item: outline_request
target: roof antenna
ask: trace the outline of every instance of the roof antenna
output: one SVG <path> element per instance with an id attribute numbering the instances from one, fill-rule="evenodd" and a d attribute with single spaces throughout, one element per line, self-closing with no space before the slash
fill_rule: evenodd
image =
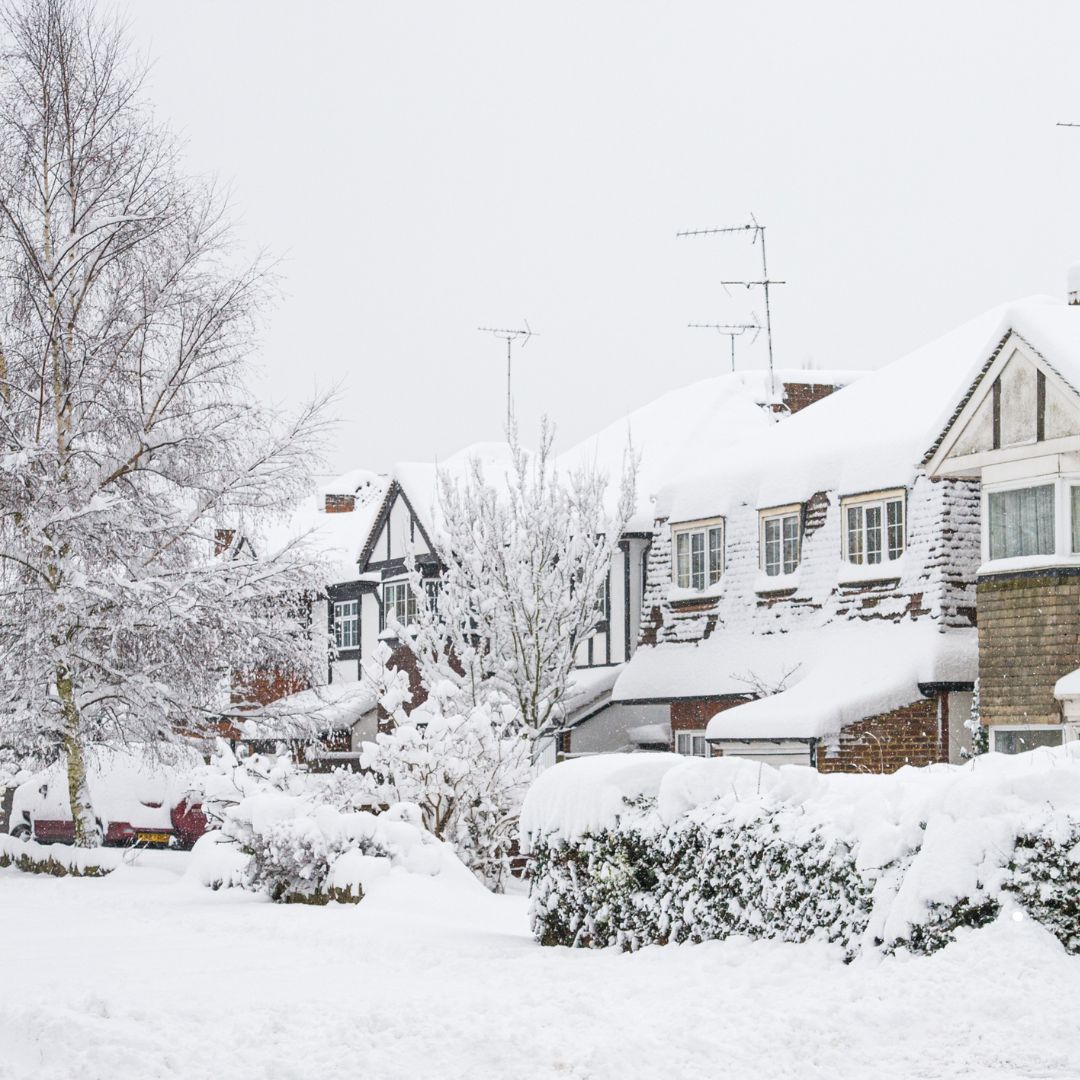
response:
<path id="1" fill-rule="evenodd" d="M 754 331 L 754 335 L 751 341 L 755 341 L 761 329 L 760 325 L 755 321 L 754 323 L 738 324 L 710 324 L 688 323 L 688 328 L 699 328 L 716 330 L 723 336 L 728 336 L 730 340 L 731 360 L 731 372 L 735 373 L 735 339 L 748 331 Z"/>
<path id="2" fill-rule="evenodd" d="M 523 348 L 532 336 L 536 336 L 530 327 L 527 320 L 523 319 L 525 329 L 509 329 L 489 327 L 478 327 L 478 331 L 490 333 L 497 337 L 503 338 L 506 342 L 507 374 L 507 432 L 509 437 L 513 417 L 511 383 L 511 356 L 513 344 L 517 341 Z"/>
<path id="3" fill-rule="evenodd" d="M 772 280 L 768 277 L 765 238 L 765 227 L 758 223 L 755 216 L 751 214 L 751 224 L 737 226 L 680 231 L 675 237 L 686 237 L 705 236 L 741 232 L 753 232 L 752 242 L 756 244 L 761 239 L 762 273 L 760 280 L 721 281 L 722 286 L 742 285 L 747 288 L 758 287 L 763 288 L 764 294 L 770 380 L 770 391 L 775 394 L 775 385 L 773 351 L 771 327 L 770 286 L 786 284 L 786 281 Z"/>

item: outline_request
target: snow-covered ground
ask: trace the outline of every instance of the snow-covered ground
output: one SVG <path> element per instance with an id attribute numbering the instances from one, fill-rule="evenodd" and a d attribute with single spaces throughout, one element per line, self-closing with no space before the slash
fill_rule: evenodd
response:
<path id="1" fill-rule="evenodd" d="M 523 896 L 494 897 L 459 881 L 394 874 L 358 906 L 275 906 L 238 891 L 211 892 L 183 878 L 184 854 L 148 853 L 105 879 L 51 879 L 0 869 L 0 968 L 4 1000 L 0 1015 L 0 1078 L 299 1080 L 340 1076 L 372 1078 L 619 1078 L 750 1078 L 1075 1077 L 1080 1066 L 1080 1032 L 1061 1012 L 1063 1003 L 1080 1000 L 1080 964 L 1031 921 L 1006 918 L 928 959 L 866 958 L 846 967 L 834 948 L 738 940 L 646 949 L 639 953 L 539 948 L 528 936 Z"/>

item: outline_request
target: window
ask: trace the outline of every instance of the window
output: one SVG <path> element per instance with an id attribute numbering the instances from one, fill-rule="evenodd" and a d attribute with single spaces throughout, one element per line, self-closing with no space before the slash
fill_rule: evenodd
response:
<path id="1" fill-rule="evenodd" d="M 1073 486 L 1070 490 L 1071 506 L 1071 550 L 1073 554 L 1080 554 L 1080 487 Z"/>
<path id="2" fill-rule="evenodd" d="M 905 550 L 905 518 L 903 493 L 843 501 L 844 540 L 844 556 L 847 562 L 858 565 L 874 565 L 898 559 Z"/>
<path id="3" fill-rule="evenodd" d="M 710 757 L 710 750 L 703 731 L 676 732 L 676 752 L 686 756 L 695 756 Z"/>
<path id="4" fill-rule="evenodd" d="M 425 581 L 424 586 L 429 610 L 433 614 L 437 614 L 439 609 L 439 600 L 442 584 L 441 580 L 434 579 Z"/>
<path id="5" fill-rule="evenodd" d="M 608 616 L 609 584 L 609 580 L 606 575 L 597 589 L 596 598 L 596 617 L 601 622 L 605 621 Z"/>
<path id="6" fill-rule="evenodd" d="M 703 589 L 719 581 L 723 572 L 724 558 L 724 533 L 722 521 L 693 527 L 681 527 L 673 530 L 675 550 L 675 580 L 678 587 L 683 588 Z"/>
<path id="7" fill-rule="evenodd" d="M 335 641 L 338 649 L 354 649 L 358 647 L 359 640 L 358 633 L 358 601 L 353 600 L 344 602 L 335 602 L 333 606 L 333 624 Z"/>
<path id="8" fill-rule="evenodd" d="M 1027 726 L 990 726 L 990 747 L 995 752 L 1010 754 L 1016 754 L 1043 747 L 1057 747 L 1063 744 L 1063 728 L 1055 725 L 1031 725 Z"/>
<path id="9" fill-rule="evenodd" d="M 1036 486 L 989 492 L 988 499 L 989 521 L 989 556 L 991 560 L 1022 556 L 1054 554 L 1055 548 L 1055 501 L 1053 483 Z M 1076 538 L 1076 515 L 1074 510 L 1074 551 Z"/>
<path id="10" fill-rule="evenodd" d="M 800 548 L 801 516 L 799 508 L 762 514 L 761 535 L 760 541 L 762 567 L 768 576 L 793 573 L 798 567 L 800 559 Z"/>
<path id="11" fill-rule="evenodd" d="M 391 614 L 395 617 L 398 623 L 405 626 L 415 622 L 417 613 L 416 600 L 410 589 L 407 581 L 387 583 L 384 587 L 384 625 L 389 625 Z"/>

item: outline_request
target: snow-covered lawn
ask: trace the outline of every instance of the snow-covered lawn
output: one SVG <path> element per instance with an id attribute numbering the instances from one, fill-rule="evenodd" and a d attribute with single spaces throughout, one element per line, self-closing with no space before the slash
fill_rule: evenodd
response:
<path id="1" fill-rule="evenodd" d="M 393 874 L 359 906 L 277 907 L 240 892 L 210 892 L 181 877 L 187 855 L 147 852 L 106 879 L 51 879 L 0 869 L 0 1078 L 94 1080 L 298 1078 L 618 1078 L 750 1078 L 1075 1077 L 1080 1069 L 1080 1032 L 1068 1012 L 1080 996 L 1080 958 L 1069 958 L 1053 938 L 1029 921 L 1006 918 L 928 959 L 862 959 L 846 967 L 834 948 L 739 940 L 647 949 L 637 954 L 540 948 L 528 936 L 524 897 L 494 897 L 454 880 Z"/>

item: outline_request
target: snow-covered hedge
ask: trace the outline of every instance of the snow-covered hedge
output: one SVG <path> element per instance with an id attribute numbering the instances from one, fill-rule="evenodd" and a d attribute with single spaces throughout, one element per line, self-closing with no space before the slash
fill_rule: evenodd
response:
<path id="1" fill-rule="evenodd" d="M 196 843 L 189 873 L 209 888 L 237 887 L 265 893 L 274 901 L 289 903 L 359 902 L 377 879 L 398 868 L 410 873 L 434 876 L 448 869 L 464 872 L 448 847 L 421 828 L 419 810 L 408 804 L 398 804 L 376 814 L 355 805 L 362 790 L 352 774 L 311 775 L 299 772 L 289 759 L 257 755 L 238 762 L 225 748 L 199 779 L 209 820 L 216 826 Z"/>
<path id="2" fill-rule="evenodd" d="M 806 767 L 779 768 L 733 759 L 692 760 L 664 754 L 593 757 L 565 763 L 539 776 L 526 799 L 521 831 L 532 860 L 532 928 L 540 943 L 593 947 L 616 945 L 630 950 L 652 943 L 722 938 L 733 934 L 795 941 L 824 940 L 842 944 L 851 955 L 867 947 L 929 953 L 953 940 L 957 928 L 985 924 L 1006 904 L 1016 903 L 1075 952 L 1080 943 L 1080 754 L 1066 748 L 1011 757 L 990 754 L 962 766 L 903 770 L 890 776 L 824 776 Z"/>
<path id="3" fill-rule="evenodd" d="M 123 852 L 116 849 L 97 848 L 93 849 L 77 848 L 65 845 L 46 845 L 6 835 L 0 835 L 0 868 L 14 867 L 25 872 L 43 874 L 53 876 L 98 877 L 106 875 L 119 866 L 123 860 Z"/>

